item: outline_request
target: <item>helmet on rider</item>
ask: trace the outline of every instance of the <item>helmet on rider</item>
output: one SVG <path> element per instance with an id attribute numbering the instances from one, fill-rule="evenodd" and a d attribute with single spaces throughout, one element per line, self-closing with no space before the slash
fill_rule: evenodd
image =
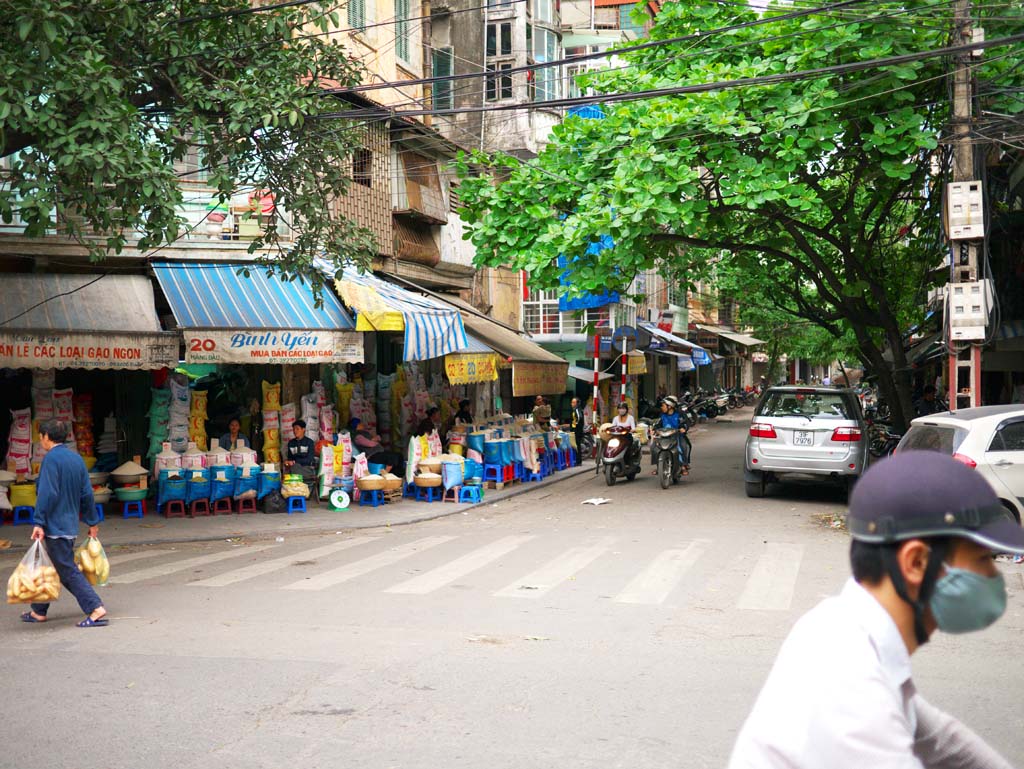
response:
<path id="1" fill-rule="evenodd" d="M 926 606 L 936 615 L 933 598 L 944 562 L 951 554 L 954 538 L 966 539 L 995 552 L 1024 552 L 1024 529 L 1013 520 L 983 476 L 949 456 L 931 451 L 903 451 L 876 464 L 864 474 L 851 495 L 847 524 L 854 542 L 851 552 L 856 577 L 857 551 L 875 548 L 899 598 L 912 607 L 914 614 L 914 629 L 919 645 L 929 640 L 924 621 Z M 922 540 L 931 548 L 917 597 L 911 598 L 897 559 L 900 545 L 909 540 Z"/>
<path id="2" fill-rule="evenodd" d="M 674 396 L 670 395 L 663 398 L 662 402 L 671 409 L 678 409 L 678 399 Z"/>

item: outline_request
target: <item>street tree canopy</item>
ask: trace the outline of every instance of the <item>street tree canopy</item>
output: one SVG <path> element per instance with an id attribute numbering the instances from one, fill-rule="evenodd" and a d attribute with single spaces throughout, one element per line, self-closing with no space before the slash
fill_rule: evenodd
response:
<path id="1" fill-rule="evenodd" d="M 747 290 L 770 292 L 798 317 L 841 335 L 852 331 L 863 360 L 873 369 L 899 423 L 910 415 L 909 379 L 900 332 L 916 318 L 945 256 L 940 230 L 939 194 L 949 152 L 940 140 L 948 120 L 949 61 L 934 57 L 893 66 L 763 85 L 631 101 L 603 107 L 604 119 L 568 118 L 552 132 L 551 142 L 534 161 L 476 157 L 500 183 L 483 176 L 466 178 L 459 190 L 480 262 L 526 270 L 534 287 L 556 287 L 559 254 L 574 257 L 572 277 L 576 290 L 626 289 L 637 271 L 660 265 L 671 274 L 696 280 L 721 255 L 753 278 Z M 793 5 L 768 10 L 774 22 L 743 26 L 762 17 L 743 3 L 664 3 L 650 34 L 653 41 L 695 35 L 692 41 L 622 54 L 623 66 L 579 78 L 579 84 L 601 93 L 618 93 L 788 73 L 937 49 L 949 44 L 952 4 L 905 0 L 898 2 L 866 2 L 798 18 L 783 18 Z M 1012 77 L 1010 49 L 989 50 L 979 70 Z M 587 246 L 608 234 L 615 247 L 587 254 Z M 985 25 L 988 39 L 1012 32 L 1003 24 Z M 1008 2 L 1000 5 L 1003 17 L 1020 15 Z M 895 349 L 894 364 L 882 358 L 885 346 Z"/>
<path id="2" fill-rule="evenodd" d="M 5 223 L 22 222 L 27 236 L 41 236 L 54 229 L 83 241 L 96 259 L 136 241 L 140 250 L 155 249 L 182 236 L 185 222 L 180 218 L 182 163 L 188 158 L 205 173 L 214 206 L 236 193 L 269 191 L 290 216 L 294 232 L 276 265 L 286 274 L 307 269 L 313 255 L 325 251 L 343 259 L 366 260 L 375 250 L 370 233 L 332 214 L 332 199 L 345 193 L 350 179 L 346 160 L 360 141 L 358 132 L 335 123 L 326 126 L 314 119 L 318 113 L 339 110 L 337 99 L 320 94 L 321 89 L 357 84 L 361 68 L 337 42 L 323 33 L 340 25 L 334 6 L 317 2 L 265 8 L 242 0 L 4 0 L 0 14 L 0 215 Z M 275 230 L 253 243 L 251 250 L 278 244 Z"/>

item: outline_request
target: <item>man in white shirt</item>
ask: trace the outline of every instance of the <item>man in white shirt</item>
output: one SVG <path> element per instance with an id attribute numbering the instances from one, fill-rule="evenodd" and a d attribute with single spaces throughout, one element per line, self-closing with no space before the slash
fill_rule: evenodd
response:
<path id="1" fill-rule="evenodd" d="M 983 629 L 1001 617 L 1006 605 L 1005 585 L 992 557 L 995 552 L 1024 552 L 1024 530 L 1007 516 L 991 488 L 979 474 L 944 454 L 912 451 L 899 453 L 869 469 L 853 492 L 848 519 L 853 577 L 838 596 L 825 600 L 799 620 L 783 644 L 769 677 L 736 741 L 729 769 L 1012 769 L 1012 765 L 963 724 L 928 704 L 917 692 L 911 677 L 910 656 L 938 629 L 956 634 Z"/>

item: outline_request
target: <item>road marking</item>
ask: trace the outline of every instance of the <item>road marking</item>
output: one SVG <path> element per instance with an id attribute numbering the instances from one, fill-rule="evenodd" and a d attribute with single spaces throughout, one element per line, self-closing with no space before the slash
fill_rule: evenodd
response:
<path id="1" fill-rule="evenodd" d="M 148 550 L 134 553 L 118 554 L 108 555 L 108 560 L 112 566 L 119 565 L 133 561 L 147 558 L 180 553 L 180 551 L 174 550 Z"/>
<path id="2" fill-rule="evenodd" d="M 352 547 L 377 540 L 380 537 L 368 536 L 339 541 L 322 547 L 305 550 L 289 556 L 260 562 L 205 579 L 189 583 L 193 586 L 214 587 L 223 587 L 289 567 L 297 561 L 309 561 L 319 558 L 323 558 Z"/>
<path id="3" fill-rule="evenodd" d="M 737 603 L 738 609 L 786 611 L 790 608 L 804 549 L 802 545 L 779 543 L 769 543 L 758 560 Z"/>
<path id="4" fill-rule="evenodd" d="M 615 540 L 611 538 L 603 538 L 592 546 L 572 548 L 532 573 L 495 593 L 494 596 L 537 598 L 544 595 L 561 583 L 573 576 L 606 552 Z"/>
<path id="5" fill-rule="evenodd" d="M 324 589 L 347 581 L 375 570 L 395 563 L 425 550 L 455 539 L 455 536 L 435 536 L 421 539 L 394 547 L 382 553 L 362 559 L 322 573 L 314 577 L 287 585 L 282 589 L 311 591 Z"/>
<path id="6" fill-rule="evenodd" d="M 620 603 L 655 605 L 663 603 L 685 574 L 707 550 L 709 540 L 696 540 L 683 549 L 667 550 L 658 555 L 645 570 L 636 576 L 613 600 Z"/>
<path id="7" fill-rule="evenodd" d="M 448 563 L 389 588 L 384 591 L 390 593 L 417 594 L 427 594 L 487 565 L 514 550 L 522 544 L 535 538 L 531 535 L 505 537 L 483 547 L 479 548 Z"/>
<path id="8" fill-rule="evenodd" d="M 111 578 L 110 582 L 114 584 L 127 584 L 164 576 L 196 567 L 218 562 L 224 560 L 253 554 L 273 548 L 275 545 L 267 545 L 244 547 L 215 553 L 128 572 Z"/>

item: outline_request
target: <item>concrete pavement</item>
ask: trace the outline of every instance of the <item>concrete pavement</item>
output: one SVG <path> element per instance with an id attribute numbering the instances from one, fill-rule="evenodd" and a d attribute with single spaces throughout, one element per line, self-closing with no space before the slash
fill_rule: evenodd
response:
<path id="1" fill-rule="evenodd" d="M 53 766 L 198 769 L 278 767 L 523 767 L 721 767 L 783 638 L 800 614 L 840 587 L 846 576 L 847 536 L 815 523 L 815 514 L 843 512 L 843 495 L 830 488 L 794 485 L 758 501 L 744 498 L 741 472 L 743 423 L 710 430 L 700 438 L 691 477 L 665 492 L 649 474 L 611 488 L 588 473 L 459 515 L 406 526 L 255 541 L 172 544 L 126 549 L 112 555 L 113 582 L 101 591 L 114 617 L 109 629 L 74 629 L 75 605 L 62 596 L 46 626 L 21 625 L 12 606 L 0 626 L 0 674 L 10 701 L 3 766 L 38 766 L 41 747 Z M 1019 569 L 1010 566 L 1010 612 L 994 629 L 978 635 L 939 638 L 915 656 L 916 683 L 925 697 L 964 719 L 1012 759 L 1024 755 L 1024 739 L 1012 716 L 1023 677 L 1012 663 L 1024 618 L 1024 587 Z M 599 507 L 581 504 L 595 495 L 612 500 Z"/>

